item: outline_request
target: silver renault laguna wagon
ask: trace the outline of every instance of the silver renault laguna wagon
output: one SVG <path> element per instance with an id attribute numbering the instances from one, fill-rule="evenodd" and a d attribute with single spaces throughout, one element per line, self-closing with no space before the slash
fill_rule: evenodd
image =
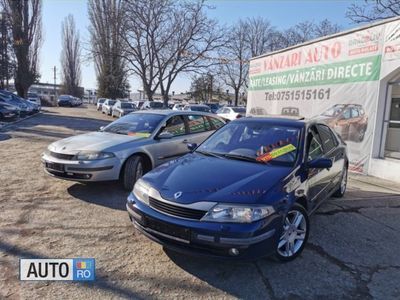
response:
<path id="1" fill-rule="evenodd" d="M 96 181 L 121 180 L 125 188 L 131 190 L 137 179 L 155 167 L 188 152 L 187 144 L 192 143 L 200 144 L 214 131 L 224 125 L 225 121 L 217 116 L 208 113 L 165 110 L 151 110 L 134 112 L 119 119 L 102 128 L 97 132 L 93 132 L 71 137 L 57 141 L 49 145 L 47 149 L 42 155 L 42 160 L 46 173 L 59 178 L 76 181 Z"/>

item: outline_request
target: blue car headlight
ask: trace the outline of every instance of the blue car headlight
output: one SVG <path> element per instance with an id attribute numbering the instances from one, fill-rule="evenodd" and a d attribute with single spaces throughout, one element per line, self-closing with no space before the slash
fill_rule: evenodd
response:
<path id="1" fill-rule="evenodd" d="M 151 186 L 141 179 L 140 179 L 136 181 L 136 182 L 133 189 L 133 193 L 138 200 L 148 205 L 149 203 L 149 195 L 151 187 Z"/>
<path id="2" fill-rule="evenodd" d="M 111 158 L 116 156 L 112 153 L 108 152 L 80 152 L 76 154 L 74 158 L 77 160 L 97 160 Z"/>
<path id="3" fill-rule="evenodd" d="M 245 223 L 250 223 L 264 218 L 276 212 L 272 206 L 253 206 L 247 205 L 225 204 L 217 204 L 207 212 L 207 214 L 200 221 L 222 222 Z"/>

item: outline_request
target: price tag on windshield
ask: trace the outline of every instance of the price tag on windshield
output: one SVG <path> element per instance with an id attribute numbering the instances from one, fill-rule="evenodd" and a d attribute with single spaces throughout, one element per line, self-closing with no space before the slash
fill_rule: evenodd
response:
<path id="1" fill-rule="evenodd" d="M 261 155 L 256 158 L 257 161 L 266 162 L 273 160 L 273 159 L 286 154 L 295 150 L 296 150 L 296 148 L 293 144 L 289 144 L 287 145 L 277 149 L 275 149 L 265 154 Z"/>
<path id="2" fill-rule="evenodd" d="M 151 135 L 150 133 L 140 132 L 128 132 L 128 136 L 144 137 L 145 138 L 149 137 Z"/>

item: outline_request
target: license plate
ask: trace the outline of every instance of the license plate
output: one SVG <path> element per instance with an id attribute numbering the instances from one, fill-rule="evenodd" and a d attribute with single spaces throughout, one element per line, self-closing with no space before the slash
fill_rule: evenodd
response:
<path id="1" fill-rule="evenodd" d="M 46 161 L 45 166 L 46 168 L 57 171 L 64 172 L 64 166 L 63 164 L 47 162 Z"/>
<path id="2" fill-rule="evenodd" d="M 162 222 L 146 217 L 145 222 L 145 226 L 156 231 L 175 237 L 188 241 L 190 240 L 190 230 L 186 228 L 177 226 L 170 224 Z"/>

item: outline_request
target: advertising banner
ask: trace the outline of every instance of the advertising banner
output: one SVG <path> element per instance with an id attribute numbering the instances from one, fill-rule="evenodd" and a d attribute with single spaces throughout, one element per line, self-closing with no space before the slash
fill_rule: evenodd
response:
<path id="1" fill-rule="evenodd" d="M 251 60 L 250 64 L 247 115 L 277 115 L 296 116 L 308 118 L 315 118 L 325 123 L 338 132 L 348 145 L 351 170 L 363 173 L 367 172 L 368 160 L 371 153 L 373 131 L 377 108 L 379 84 L 381 78 L 382 66 L 394 65 L 392 60 L 400 59 L 400 21 L 383 24 L 291 49 Z"/>

